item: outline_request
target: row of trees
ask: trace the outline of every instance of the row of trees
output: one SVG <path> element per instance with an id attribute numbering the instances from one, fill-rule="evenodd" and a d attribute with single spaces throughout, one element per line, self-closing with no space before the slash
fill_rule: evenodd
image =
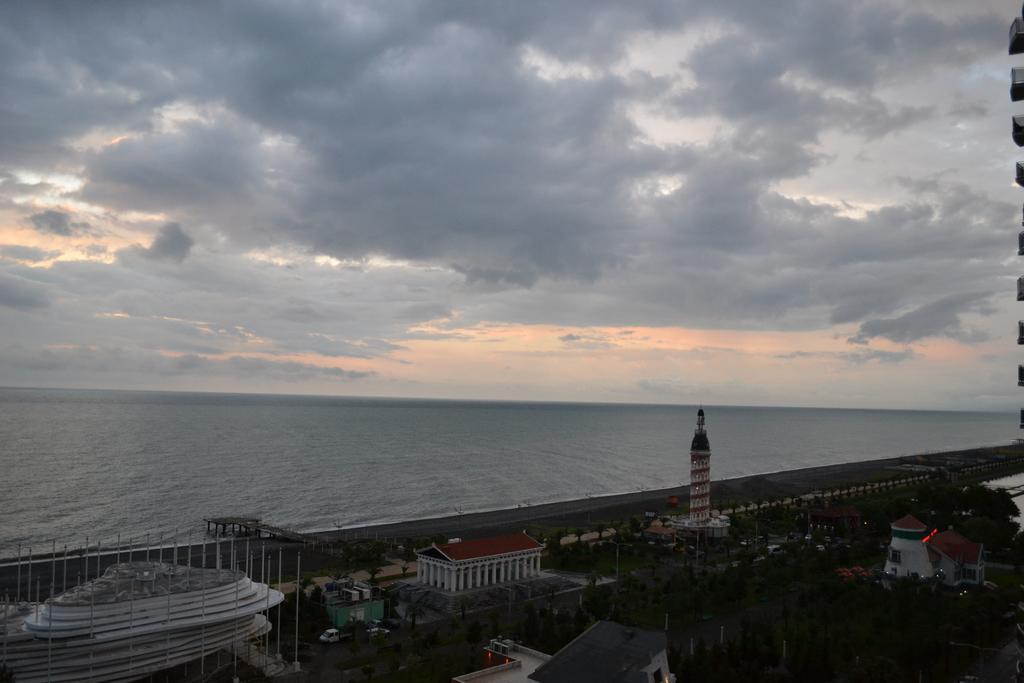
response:
<path id="1" fill-rule="evenodd" d="M 982 592 L 956 597 L 924 585 L 902 582 L 889 591 L 869 583 L 844 583 L 833 580 L 823 580 L 802 588 L 796 610 L 785 608 L 771 620 L 744 623 L 740 637 L 723 645 L 698 643 L 692 656 L 688 652 L 672 651 L 672 668 L 682 680 L 712 683 L 740 681 L 805 681 L 811 683 L 839 680 L 854 682 L 923 681 L 945 681 L 968 666 L 972 658 L 971 650 L 958 650 L 948 645 L 952 641 L 988 646 L 997 643 L 1004 629 L 1003 614 L 1007 599 L 1018 597 L 1014 591 Z M 786 645 L 786 659 L 782 659 L 783 641 Z"/>

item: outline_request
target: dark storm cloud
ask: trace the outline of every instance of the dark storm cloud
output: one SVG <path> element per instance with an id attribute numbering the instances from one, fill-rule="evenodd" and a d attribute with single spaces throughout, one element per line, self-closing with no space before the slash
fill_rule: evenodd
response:
<path id="1" fill-rule="evenodd" d="M 160 261 L 167 261 L 180 263 L 188 257 L 194 242 L 184 231 L 179 224 L 171 222 L 162 226 L 149 247 L 133 247 L 134 252 L 148 259 Z"/>
<path id="2" fill-rule="evenodd" d="M 968 329 L 963 326 L 962 317 L 965 313 L 992 313 L 992 308 L 987 302 L 991 295 L 987 293 L 967 293 L 949 296 L 914 309 L 902 315 L 892 318 L 867 320 L 861 324 L 858 333 L 849 340 L 862 345 L 875 337 L 881 337 L 900 343 L 908 343 L 929 337 L 944 336 L 966 342 L 980 341 L 988 337 L 982 332 Z"/>
<path id="3" fill-rule="evenodd" d="M 47 210 L 32 215 L 28 218 L 37 231 L 63 236 L 70 236 L 72 233 L 70 219 L 67 213 L 51 210 Z"/>
<path id="4" fill-rule="evenodd" d="M 30 215 L 29 220 L 30 224 L 40 233 L 66 237 L 76 234 L 89 231 L 91 226 L 86 222 L 76 222 L 71 220 L 71 216 L 67 212 L 52 210 L 47 210 Z"/>
<path id="5" fill-rule="evenodd" d="M 179 262 L 183 261 L 188 255 L 194 243 L 192 239 L 187 235 L 177 223 L 168 223 L 163 226 L 150 246 L 144 253 L 148 258 L 160 260 L 169 260 Z"/>
<path id="6" fill-rule="evenodd" d="M 34 262 L 39 262 L 53 259 L 60 255 L 61 251 L 51 250 L 45 250 L 40 248 L 21 245 L 0 245 L 0 257 L 23 261 Z"/>
<path id="7" fill-rule="evenodd" d="M 50 305 L 50 299 L 43 287 L 29 280 L 10 274 L 0 272 L 0 305 L 20 310 L 30 310 L 44 308 Z"/>
<path id="8" fill-rule="evenodd" d="M 896 364 L 913 358 L 915 355 L 912 349 L 907 348 L 899 351 L 891 351 L 880 349 L 861 349 L 845 352 L 797 351 L 776 355 L 775 357 L 782 360 L 789 360 L 811 358 L 836 359 L 857 365 L 873 361 Z"/>
<path id="9" fill-rule="evenodd" d="M 336 382 L 347 382 L 370 377 L 374 373 L 319 366 L 299 362 L 235 356 L 213 357 L 192 354 L 169 356 L 117 347 L 76 346 L 53 348 L 30 349 L 17 345 L 0 346 L 0 365 L 22 371 L 28 370 L 38 373 L 73 372 L 80 376 L 94 376 L 101 374 L 131 375 L 138 373 L 154 374 L 162 376 L 199 376 L 220 375 L 253 377 L 271 381 L 292 383 L 320 379 Z"/>
<path id="10" fill-rule="evenodd" d="M 459 332 L 407 328 L 430 320 L 542 322 L 564 325 L 673 325 L 760 329 L 806 329 L 859 324 L 857 343 L 880 337 L 903 343 L 938 335 L 971 342 L 981 337 L 963 324 L 962 313 L 987 314 L 983 301 L 956 299 L 956 292 L 996 289 L 1007 268 L 999 263 L 1016 206 L 993 198 L 956 172 L 902 182 L 903 196 L 862 209 L 784 195 L 781 184 L 809 176 L 839 155 L 822 141 L 840 135 L 863 160 L 876 144 L 925 126 L 949 127 L 943 113 L 975 121 L 980 110 L 967 99 L 935 106 L 891 93 L 934 82 L 990 53 L 1003 16 L 978 4 L 955 16 L 941 3 L 788 0 L 777 2 L 652 1 L 639 3 L 372 3 L 20 4 L 7 9 L 0 30 L 0 90 L 6 106 L 0 122 L 0 199 L 54 193 L 56 180 L 24 180 L 74 169 L 82 184 L 67 197 L 110 212 L 149 212 L 181 221 L 163 226 L 149 246 L 122 249 L 115 264 L 59 264 L 36 281 L 5 274 L 7 308 L 37 309 L 58 293 L 74 302 L 30 340 L 110 338 L 106 348 L 233 352 L 248 334 L 283 352 L 352 356 L 384 355 L 404 339 L 455 337 Z M 639 106 L 687 130 L 693 117 L 708 117 L 721 127 L 698 141 L 653 141 L 633 114 Z M 658 74 L 618 61 L 665 36 L 695 45 L 678 64 L 667 54 Z M 8 204 L 39 232 L 71 238 L 77 226 L 66 212 L 29 210 Z M 240 252 L 291 249 L 303 257 L 284 266 L 238 265 Z M 897 362 L 911 353 L 855 349 L 846 360 Z M 308 261 L 310 255 L 327 254 L 352 265 L 328 273 Z M 885 159 L 865 167 L 865 177 L 896 173 Z M 406 263 L 393 269 L 364 267 L 375 256 Z M 536 53 L 553 64 L 554 78 L 525 58 Z M 648 191 L 664 178 L 676 179 L 678 190 Z"/>

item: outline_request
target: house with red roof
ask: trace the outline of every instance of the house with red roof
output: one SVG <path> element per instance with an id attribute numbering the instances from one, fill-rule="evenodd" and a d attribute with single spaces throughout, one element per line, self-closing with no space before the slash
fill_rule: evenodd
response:
<path id="1" fill-rule="evenodd" d="M 443 544 L 435 543 L 428 547 L 417 551 L 417 582 L 447 592 L 456 592 L 537 577 L 540 573 L 540 558 L 544 545 L 523 532 L 515 534 L 463 541 L 458 540 Z"/>
<path id="2" fill-rule="evenodd" d="M 931 536 L 927 542 L 936 569 L 941 572 L 945 584 L 950 586 L 971 585 L 981 585 L 984 581 L 984 566 L 983 545 L 969 540 L 954 530 L 950 529 Z"/>
<path id="3" fill-rule="evenodd" d="M 973 542 L 951 529 L 940 532 L 936 529 L 930 531 L 925 524 L 911 515 L 907 515 L 891 523 L 891 538 L 885 565 L 885 573 L 895 578 L 918 578 L 922 579 L 939 578 L 946 586 L 979 585 L 984 583 L 984 552 L 982 544 Z"/>

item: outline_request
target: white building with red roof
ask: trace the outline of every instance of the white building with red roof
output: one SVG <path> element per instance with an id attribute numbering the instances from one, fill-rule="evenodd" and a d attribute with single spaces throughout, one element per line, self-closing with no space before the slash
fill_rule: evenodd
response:
<path id="1" fill-rule="evenodd" d="M 984 554 L 982 544 L 972 542 L 953 530 L 939 532 L 935 530 L 929 531 L 926 525 L 912 515 L 907 515 L 891 524 L 892 537 L 885 566 L 885 573 L 895 578 L 927 578 L 939 577 L 946 586 L 955 587 L 967 584 L 980 586 L 984 581 Z"/>
<path id="2" fill-rule="evenodd" d="M 957 586 L 966 584 L 977 585 L 984 583 L 984 560 L 983 545 L 969 540 L 953 530 L 947 530 L 930 536 L 927 542 L 937 570 L 941 570 L 944 584 L 951 586 Z"/>
<path id="3" fill-rule="evenodd" d="M 417 582 L 448 592 L 457 592 L 536 577 L 540 574 L 540 559 L 543 545 L 525 533 L 438 544 L 417 551 Z"/>

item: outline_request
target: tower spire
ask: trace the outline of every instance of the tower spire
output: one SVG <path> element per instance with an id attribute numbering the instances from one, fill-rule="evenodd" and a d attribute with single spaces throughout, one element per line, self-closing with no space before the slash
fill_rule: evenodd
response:
<path id="1" fill-rule="evenodd" d="M 704 411 L 702 407 L 698 409 L 696 427 L 691 445 L 690 519 L 695 522 L 702 523 L 706 522 L 710 515 L 710 443 L 706 432 Z"/>

